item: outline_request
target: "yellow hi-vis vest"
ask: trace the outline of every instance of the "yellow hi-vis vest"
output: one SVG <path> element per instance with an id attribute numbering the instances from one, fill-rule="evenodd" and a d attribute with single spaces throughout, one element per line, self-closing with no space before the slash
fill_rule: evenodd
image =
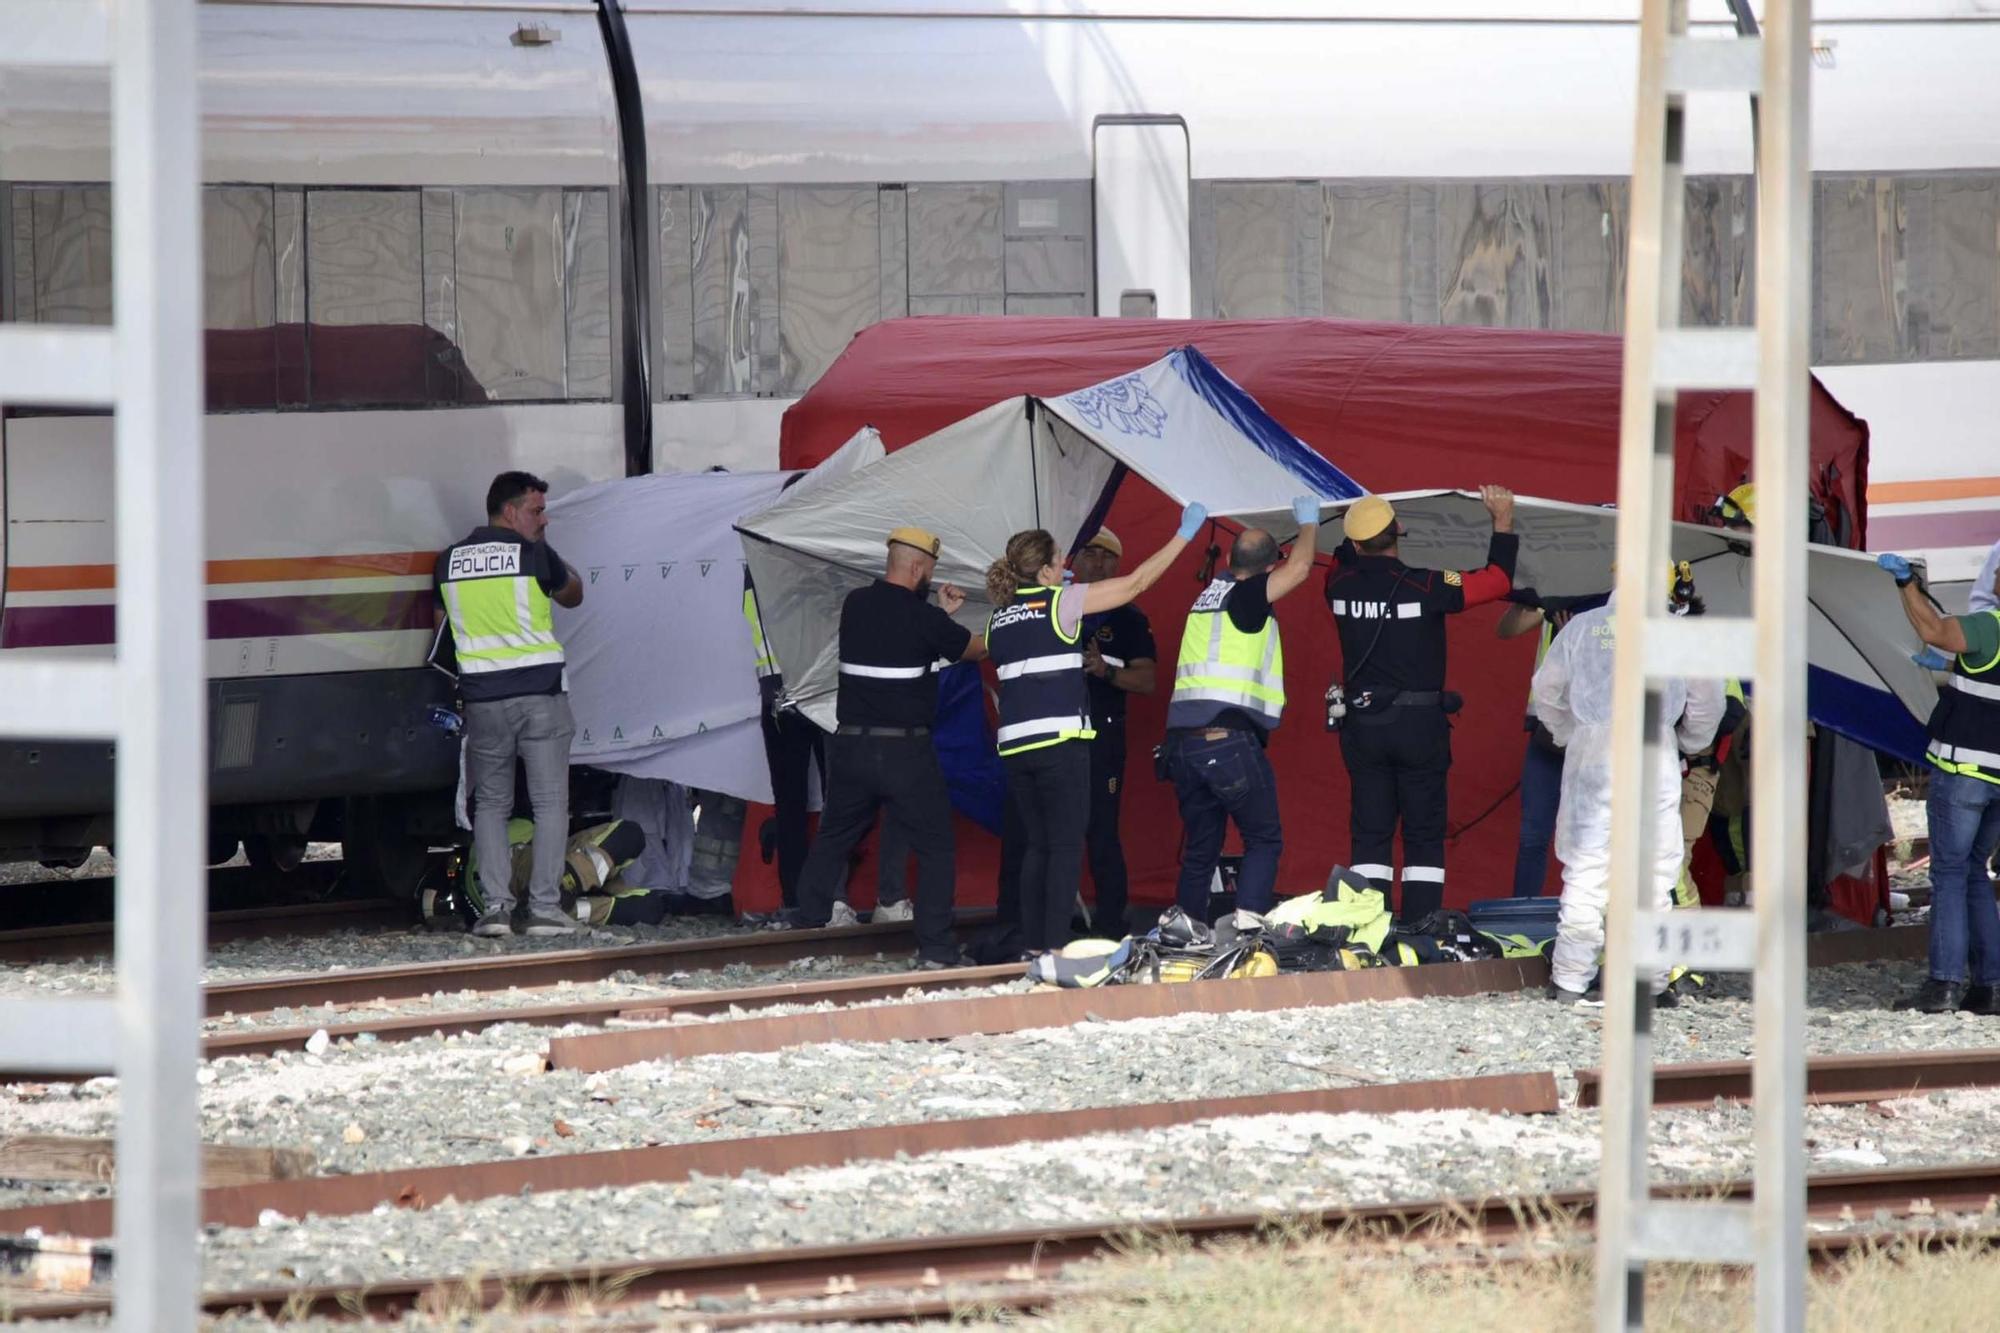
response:
<path id="1" fill-rule="evenodd" d="M 1939 701 L 1929 720 L 1926 759 L 1942 771 L 2000 785 L 2000 652 L 1978 665 L 1962 654 L 1953 659 L 1952 670 L 1939 691 Z M 2000 611 L 1974 613 L 2000 618 Z"/>
<path id="2" fill-rule="evenodd" d="M 760 680 L 778 676 L 779 672 L 777 661 L 762 630 L 759 606 L 754 591 L 749 585 L 747 577 L 743 595 L 743 614 L 749 628 L 754 652 L 756 673 Z"/>
<path id="3" fill-rule="evenodd" d="M 491 541 L 456 545 L 450 549 L 440 589 L 451 630 L 460 674 L 477 675 L 564 663 L 564 652 L 553 631 L 551 599 L 534 576 L 522 569 L 527 546 L 516 541 Z"/>
<path id="4" fill-rule="evenodd" d="M 1237 629 L 1226 612 L 1227 599 L 1238 584 L 1225 575 L 1214 579 L 1197 599 L 1188 614 L 1179 653 L 1166 725 L 1171 729 L 1208 726 L 1227 709 L 1239 710 L 1271 729 L 1278 725 L 1285 701 L 1281 636 L 1274 613 L 1259 632 L 1249 635 Z"/>

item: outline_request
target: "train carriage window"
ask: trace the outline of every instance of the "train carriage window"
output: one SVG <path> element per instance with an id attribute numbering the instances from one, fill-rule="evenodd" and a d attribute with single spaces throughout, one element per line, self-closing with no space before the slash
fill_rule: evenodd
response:
<path id="1" fill-rule="evenodd" d="M 306 194 L 307 313 L 310 330 L 308 378 L 311 403 L 316 406 L 421 404 L 427 400 L 427 359 L 434 349 L 423 316 L 420 192 L 413 190 L 359 190 L 317 189 Z"/>
<path id="2" fill-rule="evenodd" d="M 22 301 L 20 317 L 42 323 L 106 325 L 111 321 L 112 287 L 112 252 L 110 188 L 107 184 L 33 186 L 15 194 L 17 218 L 25 195 L 32 267 L 31 301 Z"/>
<path id="3" fill-rule="evenodd" d="M 565 397 L 564 255 L 561 240 L 562 191 L 554 189 L 468 189 L 459 191 L 456 240 L 458 342 L 470 372 L 493 400 L 547 400 Z"/>
<path id="4" fill-rule="evenodd" d="M 274 407 L 278 401 L 277 304 L 274 191 L 268 187 L 223 186 L 205 188 L 202 197 L 203 273 L 207 406 L 211 409 Z"/>
<path id="5" fill-rule="evenodd" d="M 612 392 L 611 358 L 612 336 L 612 276 L 608 193 L 602 190 L 569 190 L 564 193 L 564 297 L 566 340 L 566 396 L 570 399 L 610 399 Z"/>

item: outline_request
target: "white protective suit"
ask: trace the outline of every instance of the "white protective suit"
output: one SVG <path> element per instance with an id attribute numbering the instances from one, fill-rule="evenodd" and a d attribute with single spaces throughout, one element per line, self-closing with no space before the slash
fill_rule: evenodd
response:
<path id="1" fill-rule="evenodd" d="M 1604 939 L 1609 884 L 1612 806 L 1611 740 L 1616 602 L 1575 616 L 1554 639 L 1532 682 L 1534 713 L 1566 749 L 1554 849 L 1564 868 L 1558 934 L 1551 961 L 1553 981 L 1569 991 L 1584 992 L 1595 975 Z M 1654 861 L 1650 892 L 1653 910 L 1669 910 L 1683 855 L 1679 753 L 1696 753 L 1711 744 L 1725 707 L 1725 688 L 1721 680 L 1672 681 L 1665 691 L 1659 770 L 1653 783 Z M 1654 978 L 1655 990 L 1665 987 L 1664 970 Z"/>

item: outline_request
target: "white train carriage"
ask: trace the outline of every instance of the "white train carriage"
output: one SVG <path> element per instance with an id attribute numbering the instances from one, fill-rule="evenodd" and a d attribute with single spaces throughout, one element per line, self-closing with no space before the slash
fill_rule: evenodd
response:
<path id="1" fill-rule="evenodd" d="M 472 524 L 491 473 L 526 466 L 564 489 L 634 469 L 772 465 L 780 413 L 869 322 L 922 313 L 1351 317 L 1619 330 L 1637 0 L 1241 0 L 831 0 L 783 5 L 577 0 L 263 0 L 201 9 L 209 397 L 207 553 L 215 827 L 281 857 L 309 824 L 346 812 L 366 864 L 402 867 L 442 822 L 453 749 L 423 718 L 442 683 L 420 665 L 431 635 L 431 554 Z M 1815 358 L 1836 394 L 1851 391 L 1875 430 L 1875 475 L 1931 514 L 1930 486 L 1951 498 L 1953 544 L 1999 536 L 1992 425 L 2000 413 L 2000 7 L 1982 0 L 1821 0 L 1815 84 Z M 96 322 L 108 317 L 107 85 L 94 72 L 6 68 L 0 51 L 0 317 Z M 102 416 L 7 409 L 0 653 L 110 652 L 110 433 Z M 1747 320 L 1754 289 L 1750 114 L 1740 98 L 1698 97 L 1692 119 L 1683 318 L 1711 324 Z M 12 744 L 0 748 L 0 843 L 9 855 L 61 858 L 109 838 L 110 763 L 102 747 Z M 1703 24 L 1730 23 L 1724 0 L 1696 0 Z"/>

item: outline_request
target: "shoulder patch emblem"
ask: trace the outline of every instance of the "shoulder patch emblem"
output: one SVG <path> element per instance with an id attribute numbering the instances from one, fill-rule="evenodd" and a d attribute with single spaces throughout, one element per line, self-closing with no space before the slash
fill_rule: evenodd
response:
<path id="1" fill-rule="evenodd" d="M 1450 586 L 1462 586 L 1464 576 L 1458 570 L 1445 571 L 1443 577 L 1446 584 Z"/>

